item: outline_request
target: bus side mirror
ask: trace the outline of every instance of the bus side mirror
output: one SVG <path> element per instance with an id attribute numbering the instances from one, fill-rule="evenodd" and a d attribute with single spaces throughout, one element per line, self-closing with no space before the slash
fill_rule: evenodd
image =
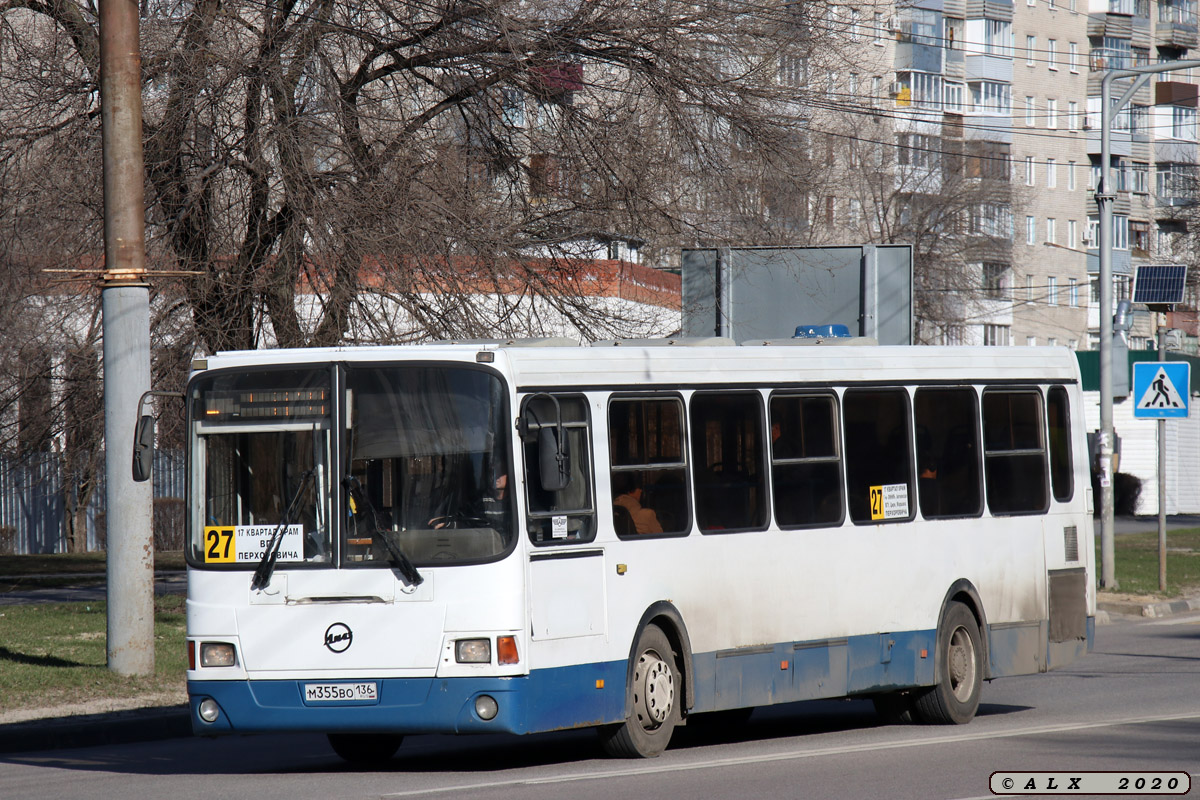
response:
<path id="1" fill-rule="evenodd" d="M 564 489 L 570 484 L 570 459 L 565 440 L 561 442 L 557 434 L 562 428 L 545 427 L 537 430 L 540 480 L 542 489 L 549 492 L 556 492 Z"/>
<path id="2" fill-rule="evenodd" d="M 132 468 L 133 481 L 144 482 L 151 477 L 152 467 L 155 445 L 154 417 L 150 415 L 143 415 L 138 420 L 135 431 Z"/>

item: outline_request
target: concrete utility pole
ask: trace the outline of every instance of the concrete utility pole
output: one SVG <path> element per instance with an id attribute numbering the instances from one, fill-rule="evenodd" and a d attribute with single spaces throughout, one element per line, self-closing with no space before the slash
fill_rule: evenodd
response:
<path id="1" fill-rule="evenodd" d="M 107 528 L 107 657 L 109 669 L 121 675 L 146 675 L 154 672 L 154 613 L 152 507 L 152 484 L 133 482 L 130 458 L 138 401 L 150 383 L 148 287 L 145 280 L 142 112 L 138 8 L 137 0 L 100 0 L 99 11 L 105 224 L 105 269 L 102 282 Z"/>
<path id="2" fill-rule="evenodd" d="M 1100 183 L 1095 193 L 1100 219 L 1099 254 L 1100 312 L 1100 350 L 1099 357 L 1100 401 L 1099 465 L 1102 509 L 1101 518 L 1101 588 L 1116 589 L 1114 557 L 1114 504 L 1112 459 L 1114 452 L 1112 346 L 1113 327 L 1112 276 L 1113 206 L 1116 196 L 1111 187 L 1111 130 L 1114 116 L 1154 74 L 1200 67 L 1200 60 L 1187 60 L 1106 72 L 1101 83 L 1101 170 Z M 1136 78 L 1115 103 L 1111 101 L 1112 81 L 1125 78 Z"/>

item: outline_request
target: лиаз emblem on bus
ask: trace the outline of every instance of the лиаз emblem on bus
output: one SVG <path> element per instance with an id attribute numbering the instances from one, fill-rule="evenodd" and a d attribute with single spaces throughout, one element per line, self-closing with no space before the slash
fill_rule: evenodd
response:
<path id="1" fill-rule="evenodd" d="M 876 520 L 908 518 L 909 514 L 908 501 L 908 484 L 869 486 L 871 519 Z"/>
<path id="2" fill-rule="evenodd" d="M 230 563 L 250 563 L 260 561 L 278 525 L 252 525 L 247 526 L 206 526 L 204 530 L 204 562 L 213 564 Z M 282 533 L 276 560 L 280 562 L 303 561 L 303 524 L 289 525 Z"/>

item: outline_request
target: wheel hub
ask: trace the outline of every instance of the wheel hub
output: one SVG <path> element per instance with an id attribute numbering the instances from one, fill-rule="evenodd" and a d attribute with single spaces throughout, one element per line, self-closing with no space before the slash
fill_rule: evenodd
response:
<path id="1" fill-rule="evenodd" d="M 657 728 L 667 720 L 672 711 L 674 699 L 674 676 L 670 666 L 653 651 L 647 651 L 639 657 L 635 679 L 635 709 L 639 720 L 645 729 Z"/>
<path id="2" fill-rule="evenodd" d="M 968 633 L 962 627 L 954 631 L 949 644 L 947 664 L 951 690 L 957 699 L 965 702 L 969 697 L 973 689 L 975 668 L 974 653 Z"/>

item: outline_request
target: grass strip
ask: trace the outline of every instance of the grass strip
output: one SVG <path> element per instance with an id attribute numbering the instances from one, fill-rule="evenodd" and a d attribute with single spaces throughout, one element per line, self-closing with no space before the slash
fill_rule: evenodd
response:
<path id="1" fill-rule="evenodd" d="M 1114 536 L 1114 576 L 1121 593 L 1159 596 L 1165 598 L 1200 595 L 1200 528 L 1167 530 L 1166 590 L 1159 592 L 1158 535 L 1156 531 L 1133 534 L 1122 534 Z M 1096 537 L 1096 568 L 1098 574 L 1101 562 L 1099 531 Z"/>
<path id="2" fill-rule="evenodd" d="M 128 677 L 115 674 L 107 668 L 106 604 L 102 602 L 25 605 L 0 607 L 0 711 L 29 708 L 51 707 L 99 699 L 121 699 L 181 690 L 185 687 L 186 654 L 184 646 L 185 630 L 185 598 L 181 595 L 167 595 L 155 599 L 155 670 L 152 676 Z"/>

